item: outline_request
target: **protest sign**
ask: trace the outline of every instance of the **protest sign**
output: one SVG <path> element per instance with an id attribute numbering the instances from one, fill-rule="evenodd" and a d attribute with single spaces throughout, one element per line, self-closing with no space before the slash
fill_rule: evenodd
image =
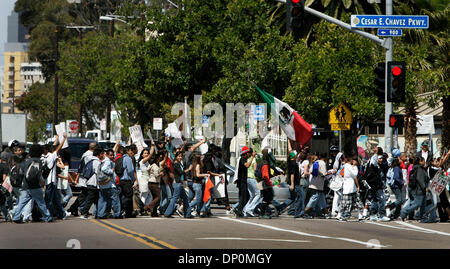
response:
<path id="1" fill-rule="evenodd" d="M 129 127 L 130 135 L 131 138 L 134 144 L 137 146 L 138 150 L 138 154 L 139 156 L 143 149 L 147 147 L 146 143 L 144 142 L 144 138 L 142 132 L 141 126 L 139 125 L 134 125 L 136 126 Z"/>
<path id="2" fill-rule="evenodd" d="M 65 133 L 66 129 L 65 122 L 61 122 L 61 123 L 55 126 L 56 133 L 57 133 L 59 137 L 59 141 L 60 143 L 63 138 L 63 134 Z M 63 145 L 62 149 L 69 147 L 67 139 L 66 139 Z"/>
<path id="3" fill-rule="evenodd" d="M 431 191 L 437 195 L 440 195 L 442 192 L 446 187 L 448 183 L 449 179 L 448 173 L 441 171 L 439 171 L 434 177 L 430 183 L 429 188 Z"/>

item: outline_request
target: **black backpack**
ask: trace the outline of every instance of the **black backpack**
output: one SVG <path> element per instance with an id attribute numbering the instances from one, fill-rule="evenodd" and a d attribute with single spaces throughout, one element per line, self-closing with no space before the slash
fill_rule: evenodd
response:
<path id="1" fill-rule="evenodd" d="M 13 165 L 10 171 L 10 182 L 13 187 L 21 187 L 23 182 L 24 174 L 23 169 L 20 163 L 18 163 Z"/>
<path id="2" fill-rule="evenodd" d="M 262 170 L 262 168 L 264 164 L 264 162 L 260 162 L 257 166 L 257 167 L 254 173 L 257 181 L 259 181 L 257 182 L 263 181 Z"/>
<path id="3" fill-rule="evenodd" d="M 25 178 L 26 182 L 31 186 L 35 186 L 40 184 L 41 176 L 42 172 L 42 165 L 40 161 L 37 161 L 33 160 L 26 169 Z"/>
<path id="4" fill-rule="evenodd" d="M 120 158 L 116 160 L 115 167 L 115 171 L 116 175 L 120 178 L 123 176 L 124 172 L 125 168 L 124 170 L 123 163 L 123 156 L 121 157 Z"/>
<path id="5" fill-rule="evenodd" d="M 417 185 L 417 170 L 418 169 L 414 168 L 410 171 L 408 187 L 413 190 L 416 189 Z"/>
<path id="6" fill-rule="evenodd" d="M 93 166 L 93 163 L 94 159 L 93 159 L 89 161 L 84 165 L 81 175 L 84 179 L 89 180 L 95 173 Z"/>
<path id="7" fill-rule="evenodd" d="M 49 168 L 47 164 L 46 165 L 46 160 L 43 161 L 42 170 L 42 177 L 45 179 L 47 179 L 50 173 L 56 164 L 56 160 L 54 163 L 52 167 L 53 168 Z"/>

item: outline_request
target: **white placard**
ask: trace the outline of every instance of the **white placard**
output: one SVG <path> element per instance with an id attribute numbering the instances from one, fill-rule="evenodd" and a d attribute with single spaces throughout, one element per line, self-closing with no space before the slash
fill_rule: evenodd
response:
<path id="1" fill-rule="evenodd" d="M 133 143 L 137 146 L 138 150 L 138 156 L 139 156 L 143 149 L 147 147 L 146 143 L 144 142 L 144 138 L 142 132 L 141 126 L 139 125 L 134 125 L 136 126 L 129 127 L 130 135 L 131 138 Z"/>
<path id="2" fill-rule="evenodd" d="M 152 136 L 150 128 L 147 133 L 147 136 L 151 139 L 149 140 L 153 141 L 153 137 Z"/>
<path id="3" fill-rule="evenodd" d="M 220 177 L 216 176 L 214 179 L 214 186 L 212 189 L 212 194 L 214 198 L 222 198 L 226 197 L 225 190 L 225 180 L 222 184 Z M 224 180 L 226 175 L 224 174 L 223 173 Z"/>
<path id="4" fill-rule="evenodd" d="M 434 120 L 433 115 L 417 115 L 417 118 L 418 120 L 416 124 L 417 128 L 417 133 L 415 134 L 433 134 L 435 133 Z"/>
<path id="5" fill-rule="evenodd" d="M 429 187 L 430 190 L 437 195 L 440 195 L 447 185 L 449 180 L 448 173 L 441 171 L 439 171 L 434 177 L 432 181 L 428 184 L 430 184 Z"/>
<path id="6" fill-rule="evenodd" d="M 59 142 L 61 142 L 63 138 L 64 133 L 66 132 L 65 123 L 66 122 L 61 122 L 61 123 L 55 126 L 55 128 L 56 132 L 59 137 Z M 64 142 L 62 149 L 69 147 L 67 139 Z"/>
<path id="7" fill-rule="evenodd" d="M 153 130 L 162 130 L 163 128 L 163 123 L 162 118 L 154 118 L 153 121 Z"/>

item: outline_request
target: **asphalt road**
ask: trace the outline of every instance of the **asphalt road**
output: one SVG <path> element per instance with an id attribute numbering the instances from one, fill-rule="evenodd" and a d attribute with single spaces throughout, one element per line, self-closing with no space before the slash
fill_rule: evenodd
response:
<path id="1" fill-rule="evenodd" d="M 106 220 L 84 219 L 77 217 L 70 217 L 65 221 L 58 220 L 52 223 L 30 223 L 24 224 L 0 223 L 0 249 L 65 249 L 70 248 L 93 249 L 324 249 L 366 249 L 370 248 L 393 249 L 448 249 L 450 245 L 450 223 L 423 224 L 409 221 L 405 222 L 397 221 L 385 223 L 366 221 L 360 222 L 353 220 L 346 222 L 340 222 L 330 219 L 294 219 L 290 216 L 285 215 L 268 220 L 255 218 L 237 219 L 225 214 L 225 210 L 215 208 L 213 212 L 214 216 L 210 218 L 183 219 L 177 216 L 171 219 L 163 218 L 153 218 L 144 216 L 133 219 L 110 219 Z"/>

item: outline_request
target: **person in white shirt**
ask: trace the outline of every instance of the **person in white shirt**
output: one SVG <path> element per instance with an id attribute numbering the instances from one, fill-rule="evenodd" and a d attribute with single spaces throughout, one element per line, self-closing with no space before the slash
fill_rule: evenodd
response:
<path id="1" fill-rule="evenodd" d="M 356 207 L 358 211 L 358 220 L 362 220 L 363 217 L 360 211 L 364 207 L 358 195 L 360 187 L 357 177 L 359 172 L 358 165 L 358 160 L 355 156 L 353 159 L 346 158 L 347 161 L 345 162 L 343 170 L 344 170 L 344 181 L 342 191 L 343 195 L 340 208 L 340 213 L 341 217 L 337 220 L 346 221 L 350 218 L 352 209 Z"/>
<path id="2" fill-rule="evenodd" d="M 85 203 L 79 209 L 80 213 L 83 218 L 88 218 L 88 214 L 92 204 L 95 204 L 96 209 L 95 214 L 99 214 L 98 206 L 99 192 L 97 176 L 100 171 L 101 160 L 104 156 L 104 150 L 102 149 L 96 148 L 93 153 L 93 157 L 86 157 L 86 161 L 85 168 L 89 167 L 89 164 L 92 160 L 92 168 L 93 172 L 91 176 L 86 179 L 87 197 Z"/>
<path id="3" fill-rule="evenodd" d="M 155 152 L 155 145 L 153 141 L 151 149 L 145 148 L 141 153 L 137 162 L 137 173 L 136 171 L 138 182 L 140 199 L 144 206 L 144 210 L 148 206 L 152 199 L 152 196 L 150 192 L 148 182 L 149 184 L 149 175 L 150 163 L 149 161 L 153 156 Z"/>
<path id="4" fill-rule="evenodd" d="M 328 173 L 326 167 L 327 153 L 320 153 L 320 159 L 318 162 L 318 167 L 317 171 L 316 171 L 314 162 L 310 166 L 310 172 L 312 176 L 310 180 L 309 189 L 308 191 L 311 193 L 311 196 L 305 210 L 303 217 L 308 219 L 312 218 L 310 211 L 318 206 L 321 211 L 322 211 L 324 215 L 327 215 L 327 211 L 324 191 L 324 187 L 325 177 Z"/>
<path id="5" fill-rule="evenodd" d="M 55 141 L 50 149 L 53 151 L 46 156 L 44 165 L 45 165 L 51 170 L 49 174 L 46 178 L 45 203 L 47 207 L 50 212 L 51 216 L 55 217 L 59 219 L 65 219 L 68 215 L 62 206 L 62 199 L 60 193 L 57 188 L 57 166 L 58 154 L 60 150 L 61 150 L 66 139 L 66 134 L 64 133 L 62 142 L 57 145 L 59 138 L 58 134 L 55 137 Z"/>

